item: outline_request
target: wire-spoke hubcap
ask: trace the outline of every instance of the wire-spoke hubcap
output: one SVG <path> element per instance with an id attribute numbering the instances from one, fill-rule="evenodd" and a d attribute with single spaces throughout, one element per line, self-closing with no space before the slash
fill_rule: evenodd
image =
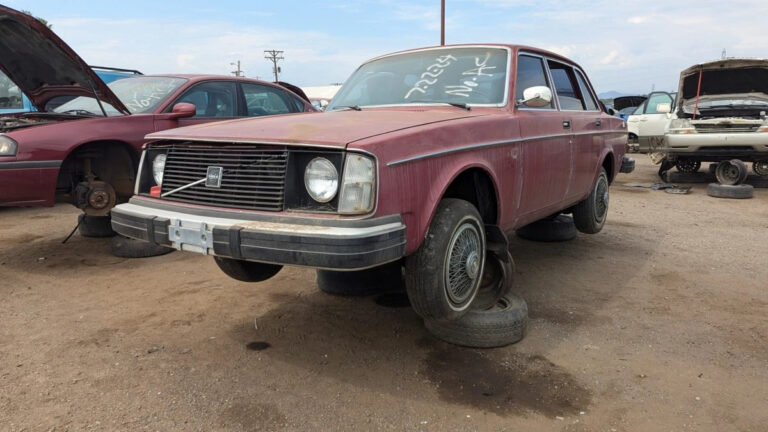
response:
<path id="1" fill-rule="evenodd" d="M 458 228 L 451 241 L 446 258 L 446 264 L 445 285 L 448 297 L 453 304 L 460 305 L 468 300 L 475 294 L 478 284 L 484 257 L 484 252 L 480 233 L 474 224 L 466 223 Z"/>
<path id="2" fill-rule="evenodd" d="M 606 214 L 609 202 L 609 193 L 608 184 L 602 176 L 598 181 L 596 194 L 595 195 L 595 205 L 596 211 L 595 216 L 598 221 L 602 221 Z"/>

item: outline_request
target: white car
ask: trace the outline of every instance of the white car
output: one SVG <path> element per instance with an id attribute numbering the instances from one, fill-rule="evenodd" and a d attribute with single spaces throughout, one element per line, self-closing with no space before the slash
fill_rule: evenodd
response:
<path id="1" fill-rule="evenodd" d="M 630 150 L 634 152 L 648 153 L 652 153 L 665 146 L 665 131 L 668 127 L 670 120 L 675 116 L 670 112 L 674 109 L 675 93 L 659 92 L 653 92 L 648 97 L 635 111 L 627 120 L 627 126 L 629 137 L 629 142 Z"/>
<path id="2" fill-rule="evenodd" d="M 663 151 L 669 163 L 674 163 L 678 168 L 685 167 L 691 172 L 697 171 L 702 162 L 719 162 L 715 173 L 719 182 L 727 185 L 742 184 L 749 174 L 745 162 L 752 162 L 754 172 L 760 176 L 768 178 L 768 80 L 768 59 L 751 59 L 729 58 L 695 65 L 681 72 L 676 109 L 668 128 Z"/>

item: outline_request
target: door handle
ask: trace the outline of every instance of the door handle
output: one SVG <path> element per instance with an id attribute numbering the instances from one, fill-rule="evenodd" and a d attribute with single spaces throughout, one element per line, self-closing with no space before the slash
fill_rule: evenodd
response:
<path id="1" fill-rule="evenodd" d="M 601 120 L 597 119 L 599 120 L 594 121 L 596 122 L 594 123 L 596 127 L 601 127 Z"/>
<path id="2" fill-rule="evenodd" d="M 564 129 L 570 129 L 571 127 L 571 122 L 568 120 L 564 120 L 562 124 Z"/>

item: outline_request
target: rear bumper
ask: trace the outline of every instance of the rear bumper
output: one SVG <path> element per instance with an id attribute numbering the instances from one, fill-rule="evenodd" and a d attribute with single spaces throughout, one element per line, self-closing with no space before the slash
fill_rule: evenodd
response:
<path id="1" fill-rule="evenodd" d="M 154 202 L 134 197 L 129 203 L 117 206 L 112 211 L 112 225 L 114 230 L 122 235 L 171 247 L 181 250 L 243 260 L 278 264 L 304 266 L 336 270 L 357 270 L 376 266 L 399 259 L 405 254 L 406 230 L 399 214 L 373 219 L 351 221 L 347 220 L 276 216 L 260 214 L 244 218 L 242 212 L 216 211 Z"/>
<path id="2" fill-rule="evenodd" d="M 624 156 L 622 159 L 620 170 L 621 173 L 630 173 L 634 171 L 635 165 L 635 160 L 631 158 Z"/>

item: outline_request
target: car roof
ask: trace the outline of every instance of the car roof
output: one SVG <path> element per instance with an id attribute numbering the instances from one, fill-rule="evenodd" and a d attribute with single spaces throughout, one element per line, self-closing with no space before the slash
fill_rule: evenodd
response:
<path id="1" fill-rule="evenodd" d="M 560 60 L 571 64 L 577 66 L 582 69 L 577 63 L 570 59 L 554 52 L 539 48 L 525 45 L 517 44 L 487 43 L 467 43 L 463 44 L 458 44 L 431 46 L 405 50 L 374 57 L 363 63 L 367 63 L 374 60 L 392 55 L 418 51 L 445 48 L 478 47 L 493 47 L 509 49 L 514 52 L 519 51 L 525 51 L 540 54 L 551 58 Z"/>
<path id="2" fill-rule="evenodd" d="M 236 81 L 260 83 L 264 84 L 275 85 L 275 83 L 246 77 L 237 77 L 230 75 L 200 74 L 179 74 L 173 73 L 171 74 L 165 73 L 155 74 L 142 75 L 145 77 L 159 77 L 182 78 L 194 82 L 212 80 L 221 80 Z"/>

